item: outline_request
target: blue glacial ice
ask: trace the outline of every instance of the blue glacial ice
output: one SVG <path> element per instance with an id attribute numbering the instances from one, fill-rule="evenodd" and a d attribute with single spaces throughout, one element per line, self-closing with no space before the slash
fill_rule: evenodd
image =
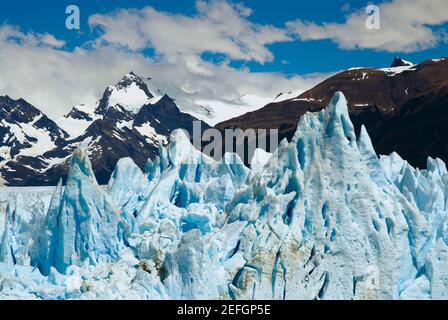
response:
<path id="1" fill-rule="evenodd" d="M 144 172 L 130 159 L 119 160 L 108 186 L 98 186 L 86 152 L 81 146 L 74 153 L 66 186 L 58 185 L 51 200 L 45 205 L 28 206 L 20 195 L 11 196 L 1 222 L 0 271 L 0 299 L 345 299 L 446 299 L 448 294 L 448 224 L 447 220 L 448 174 L 445 164 L 439 159 L 428 159 L 427 170 L 415 169 L 397 154 L 378 157 L 364 126 L 357 139 L 348 114 L 346 100 L 342 93 L 336 93 L 328 107 L 320 112 L 303 115 L 291 143 L 283 141 L 273 155 L 256 150 L 250 171 L 235 154 L 227 154 L 218 162 L 196 150 L 182 131 L 175 131 L 168 147 L 160 147 L 159 157 L 147 164 Z"/>

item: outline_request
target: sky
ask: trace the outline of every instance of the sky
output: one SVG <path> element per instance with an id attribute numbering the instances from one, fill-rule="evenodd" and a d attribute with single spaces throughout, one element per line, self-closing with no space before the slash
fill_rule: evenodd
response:
<path id="1" fill-rule="evenodd" d="M 236 101 L 243 95 L 254 95 L 268 98 L 285 91 L 305 91 L 332 74 L 351 67 L 388 67 L 396 55 L 416 63 L 432 58 L 447 56 L 448 42 L 448 0 L 391 0 L 387 1 L 341 0 L 284 0 L 268 1 L 250 0 L 242 1 L 220 0 L 53 0 L 30 1 L 2 1 L 0 16 L 0 95 L 7 94 L 14 98 L 23 98 L 54 118 L 68 112 L 72 106 L 81 103 L 92 103 L 100 97 L 106 86 L 116 83 L 124 73 L 131 71 L 146 77 L 151 77 L 190 92 Z M 365 26 L 367 5 L 376 5 L 379 9 L 380 24 L 378 30 L 370 30 Z M 80 30 L 66 29 L 66 7 L 74 4 L 79 8 Z"/>

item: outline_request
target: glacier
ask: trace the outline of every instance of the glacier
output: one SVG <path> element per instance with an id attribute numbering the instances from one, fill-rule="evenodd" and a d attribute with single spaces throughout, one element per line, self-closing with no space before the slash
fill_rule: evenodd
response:
<path id="1" fill-rule="evenodd" d="M 429 158 L 426 171 L 413 168 L 396 153 L 378 158 L 365 127 L 357 138 L 348 114 L 346 98 L 338 91 L 324 111 L 303 115 L 291 142 L 284 140 L 272 155 L 257 149 L 249 170 L 236 154 L 226 153 L 219 162 L 195 149 L 182 130 L 174 131 L 168 147 L 159 146 L 159 156 L 142 170 L 128 157 L 119 161 L 107 187 L 98 185 L 85 149 L 81 146 L 74 152 L 66 186 L 60 184 L 49 193 L 25 200 L 26 195 L 18 189 L 10 192 L 0 189 L 0 299 L 320 299 L 446 299 L 448 294 L 448 170 L 442 160 Z"/>

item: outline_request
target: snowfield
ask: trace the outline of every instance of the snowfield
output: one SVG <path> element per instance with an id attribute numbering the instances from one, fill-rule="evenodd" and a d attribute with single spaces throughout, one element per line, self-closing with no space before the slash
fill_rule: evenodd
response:
<path id="1" fill-rule="evenodd" d="M 107 187 L 98 186 L 85 150 L 78 148 L 73 155 L 67 184 L 48 190 L 25 190 L 0 189 L 0 221 L 3 225 L 0 249 L 0 299 L 446 299 L 448 295 L 448 223 L 447 219 L 448 173 L 444 163 L 437 159 L 428 159 L 427 171 L 415 169 L 396 154 L 377 157 L 365 127 L 357 139 L 348 114 L 346 98 L 340 92 L 335 94 L 329 106 L 320 112 L 302 116 L 292 142 L 283 141 L 273 155 L 258 150 L 249 170 L 235 154 L 226 154 L 219 163 L 197 151 L 181 131 L 175 131 L 168 146 L 159 148 L 160 156 L 147 164 L 144 173 L 128 158 L 119 161 Z"/>

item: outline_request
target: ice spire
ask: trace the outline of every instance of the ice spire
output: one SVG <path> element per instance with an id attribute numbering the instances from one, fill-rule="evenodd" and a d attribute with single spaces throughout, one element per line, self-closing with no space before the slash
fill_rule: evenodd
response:
<path id="1" fill-rule="evenodd" d="M 113 201 L 121 210 L 124 218 L 131 227 L 135 230 L 135 218 L 145 202 L 153 186 L 148 179 L 148 178 L 134 162 L 131 158 L 124 158 L 119 160 L 109 182 L 107 190 Z"/>
<path id="2" fill-rule="evenodd" d="M 186 133 L 182 129 L 178 129 L 173 131 L 171 135 L 171 142 L 168 147 L 168 151 L 169 157 L 171 164 L 175 166 L 179 166 L 183 164 L 192 164 L 199 163 L 203 155 L 200 151 L 196 150 L 194 146 L 191 143 Z"/>
<path id="3" fill-rule="evenodd" d="M 362 125 L 360 132 L 360 133 L 357 144 L 359 149 L 362 154 L 369 158 L 373 157 L 377 159 L 379 158 L 376 155 L 376 151 L 375 151 L 371 140 L 364 125 Z"/>
<path id="4" fill-rule="evenodd" d="M 12 226 L 14 218 L 15 211 L 12 206 L 12 203 L 10 202 L 7 207 L 6 212 L 5 226 L 3 234 L 1 239 L 0 246 L 0 261 L 8 265 L 12 266 L 16 263 L 16 259 L 15 259 L 13 247 L 14 243 L 12 236 L 13 236 Z"/>
<path id="5" fill-rule="evenodd" d="M 94 174 L 90 160 L 87 154 L 87 147 L 83 142 L 74 152 L 71 159 L 70 164 L 70 170 L 68 176 L 75 176 L 78 170 L 88 179 L 94 184 L 98 184 Z"/>
<path id="6" fill-rule="evenodd" d="M 117 208 L 110 197 L 97 183 L 91 167 L 90 161 L 84 149 L 80 147 L 73 154 L 66 186 L 58 206 L 58 200 L 61 189 L 58 189 L 48 215 L 44 232 L 53 239 L 50 243 L 43 241 L 43 246 L 40 264 L 43 270 L 48 270 L 52 264 L 59 272 L 64 273 L 71 264 L 78 264 L 86 260 L 91 264 L 107 261 L 118 260 L 123 239 L 128 230 Z M 49 239 L 44 234 L 43 239 Z"/>
<path id="7" fill-rule="evenodd" d="M 10 245 L 11 241 L 10 226 L 8 221 L 6 219 L 5 228 L 2 238 L 1 237 L 0 254 L 0 262 L 4 263 L 8 265 L 12 266 L 15 264 L 14 260 L 14 256 Z"/>
<path id="8" fill-rule="evenodd" d="M 55 256 L 57 247 L 58 235 L 58 222 L 63 192 L 62 179 L 60 179 L 51 200 L 49 208 L 43 226 L 38 235 L 37 250 L 37 261 L 32 261 L 33 264 L 38 266 L 43 275 L 48 275 L 50 271 L 50 267 L 56 265 Z"/>
<path id="9" fill-rule="evenodd" d="M 386 175 L 374 148 L 372 142 L 368 133 L 364 125 L 362 125 L 357 143 L 359 151 L 364 161 L 370 169 L 370 175 L 373 180 L 379 185 L 383 185 L 387 184 L 386 179 Z"/>

